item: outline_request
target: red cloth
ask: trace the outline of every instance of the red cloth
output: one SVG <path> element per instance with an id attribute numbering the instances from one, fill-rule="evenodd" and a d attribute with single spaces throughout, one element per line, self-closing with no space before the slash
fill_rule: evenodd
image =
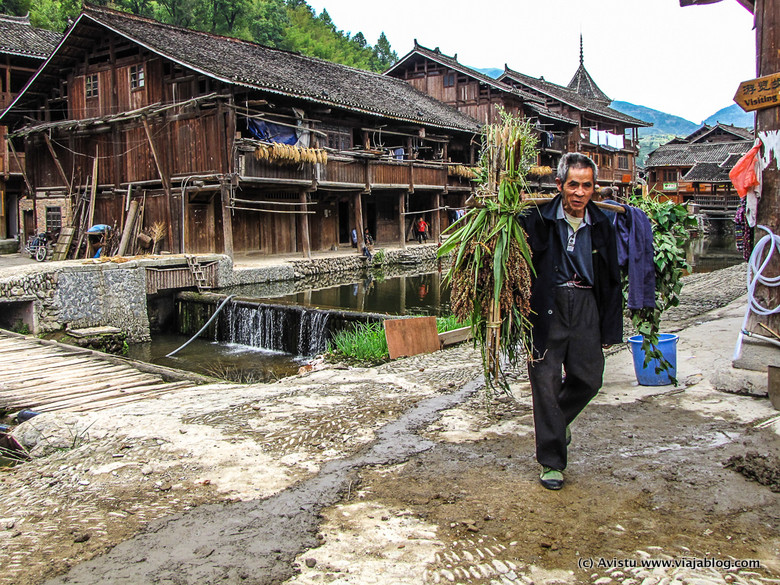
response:
<path id="1" fill-rule="evenodd" d="M 760 183 L 755 171 L 756 161 L 761 144 L 759 143 L 749 150 L 735 165 L 729 173 L 729 176 L 740 197 L 744 198 L 749 190 Z"/>

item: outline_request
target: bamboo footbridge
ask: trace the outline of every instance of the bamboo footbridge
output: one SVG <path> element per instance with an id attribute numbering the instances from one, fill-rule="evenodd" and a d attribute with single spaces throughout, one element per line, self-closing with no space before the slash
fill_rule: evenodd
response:
<path id="1" fill-rule="evenodd" d="M 10 414 L 26 408 L 40 413 L 63 410 L 78 412 L 96 411 L 186 388 L 194 387 L 198 382 L 215 381 L 204 377 L 196 381 L 197 375 L 189 379 L 185 373 L 131 361 L 119 357 L 48 341 L 34 339 L 0 331 L 0 410 Z"/>

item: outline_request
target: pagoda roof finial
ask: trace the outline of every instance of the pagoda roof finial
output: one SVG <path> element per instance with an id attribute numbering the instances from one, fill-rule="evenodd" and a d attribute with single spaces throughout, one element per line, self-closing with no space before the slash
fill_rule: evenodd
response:
<path id="1" fill-rule="evenodd" d="M 581 32 L 580 35 L 580 66 L 584 65 L 584 60 L 583 41 L 583 36 Z"/>

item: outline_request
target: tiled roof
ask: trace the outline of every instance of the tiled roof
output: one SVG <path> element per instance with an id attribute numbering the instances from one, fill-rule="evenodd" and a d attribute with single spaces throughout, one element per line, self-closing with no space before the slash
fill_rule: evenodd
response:
<path id="1" fill-rule="evenodd" d="M 738 139 L 753 139 L 753 133 L 749 129 L 718 123 L 712 127 L 705 125 L 685 138 L 685 140 L 692 143 L 707 142 L 707 137 L 715 133 L 723 134 L 723 133 L 732 135 Z"/>
<path id="2" fill-rule="evenodd" d="M 553 99 L 564 103 L 578 110 L 620 122 L 632 127 L 649 127 L 651 124 L 619 112 L 611 108 L 602 101 L 586 97 L 567 87 L 546 81 L 542 78 L 535 78 L 513 70 L 505 65 L 505 72 L 499 79 L 507 78 L 533 89 Z"/>
<path id="3" fill-rule="evenodd" d="M 432 50 L 420 45 L 415 38 L 414 49 L 395 63 L 395 64 L 385 71 L 385 75 L 389 75 L 393 71 L 401 67 L 404 62 L 418 54 L 437 62 L 463 74 L 471 77 L 493 88 L 503 92 L 515 94 L 524 101 L 539 102 L 543 102 L 540 98 L 532 94 L 512 87 L 500 82 L 495 79 L 476 70 L 462 64 L 457 61 L 457 55 L 453 56 L 444 55 L 438 48 Z"/>
<path id="4" fill-rule="evenodd" d="M 730 167 L 726 168 L 719 163 L 715 162 L 696 162 L 692 168 L 681 178 L 682 181 L 691 182 L 724 183 L 730 182 L 729 175 Z"/>
<path id="5" fill-rule="evenodd" d="M 697 163 L 714 163 L 719 165 L 728 159 L 733 154 L 744 154 L 754 145 L 752 140 L 741 141 L 692 144 L 666 144 L 659 147 L 648 155 L 645 165 L 648 168 L 666 166 L 692 166 Z"/>
<path id="6" fill-rule="evenodd" d="M 17 17 L 0 14 L 0 54 L 9 54 L 44 59 L 48 56 L 62 38 L 62 34 L 53 31 L 32 27 L 28 17 Z"/>
<path id="7" fill-rule="evenodd" d="M 474 119 L 418 91 L 405 82 L 394 78 L 240 40 L 168 25 L 149 19 L 105 8 L 87 6 L 66 36 L 65 47 L 71 34 L 95 23 L 147 48 L 151 51 L 186 67 L 229 84 L 241 85 L 274 94 L 292 97 L 365 114 L 449 130 L 477 132 L 480 126 Z M 56 53 L 46 64 L 46 68 L 57 69 Z"/>
<path id="8" fill-rule="evenodd" d="M 604 105 L 609 105 L 612 101 L 597 85 L 585 68 L 582 61 L 577 71 L 568 85 L 568 88 L 580 95 L 586 98 L 606 103 Z"/>

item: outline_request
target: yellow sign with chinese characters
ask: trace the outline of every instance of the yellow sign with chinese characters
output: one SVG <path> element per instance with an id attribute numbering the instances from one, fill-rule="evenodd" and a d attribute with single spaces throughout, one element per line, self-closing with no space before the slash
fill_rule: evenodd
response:
<path id="1" fill-rule="evenodd" d="M 780 72 L 772 75 L 761 77 L 753 80 L 745 81 L 741 83 L 733 100 L 745 111 L 752 111 L 776 106 L 780 105 Z"/>

